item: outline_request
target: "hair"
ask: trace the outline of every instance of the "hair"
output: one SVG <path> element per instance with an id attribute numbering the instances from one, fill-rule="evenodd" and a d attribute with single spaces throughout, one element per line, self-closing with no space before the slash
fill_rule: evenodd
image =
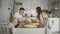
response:
<path id="1" fill-rule="evenodd" d="M 16 17 L 12 17 L 8 20 L 11 22 L 13 22 L 15 18 Z"/>
<path id="2" fill-rule="evenodd" d="M 40 21 L 40 13 L 42 13 L 42 11 L 40 7 L 37 7 L 36 10 L 37 14 L 38 13 L 37 17 Z"/>
<path id="3" fill-rule="evenodd" d="M 20 8 L 20 10 L 26 10 L 24 8 Z"/>
<path id="4" fill-rule="evenodd" d="M 48 10 L 43 10 L 43 12 L 48 13 Z"/>

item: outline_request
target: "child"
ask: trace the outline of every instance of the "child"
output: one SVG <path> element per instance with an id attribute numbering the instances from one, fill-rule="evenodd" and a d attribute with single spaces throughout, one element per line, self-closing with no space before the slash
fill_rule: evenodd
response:
<path id="1" fill-rule="evenodd" d="M 14 17 L 12 17 L 8 20 L 10 21 L 9 26 L 10 28 L 14 28 L 17 24 L 17 19 Z"/>

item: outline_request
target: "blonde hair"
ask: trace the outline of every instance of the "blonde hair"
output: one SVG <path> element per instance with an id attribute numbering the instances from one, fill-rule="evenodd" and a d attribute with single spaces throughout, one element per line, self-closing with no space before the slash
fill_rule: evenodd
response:
<path id="1" fill-rule="evenodd" d="M 13 17 L 12 17 L 8 20 L 11 22 L 15 21 L 13 20 L 17 18 Z"/>

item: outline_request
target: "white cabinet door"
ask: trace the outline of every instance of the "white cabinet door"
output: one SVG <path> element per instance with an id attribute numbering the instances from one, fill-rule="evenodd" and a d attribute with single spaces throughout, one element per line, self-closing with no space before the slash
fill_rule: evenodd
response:
<path id="1" fill-rule="evenodd" d="M 52 32 L 56 32 L 59 31 L 59 18 L 49 18 L 49 22 L 51 27 L 52 27 L 51 30 Z"/>

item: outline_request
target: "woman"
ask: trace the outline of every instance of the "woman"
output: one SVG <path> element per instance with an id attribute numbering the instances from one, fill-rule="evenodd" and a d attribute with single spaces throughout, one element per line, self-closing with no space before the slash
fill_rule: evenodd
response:
<path id="1" fill-rule="evenodd" d="M 44 17 L 46 20 L 48 17 L 47 13 L 42 11 L 40 7 L 37 7 L 37 9 L 36 7 L 37 17 L 40 22 L 40 26 L 43 26 Z"/>

